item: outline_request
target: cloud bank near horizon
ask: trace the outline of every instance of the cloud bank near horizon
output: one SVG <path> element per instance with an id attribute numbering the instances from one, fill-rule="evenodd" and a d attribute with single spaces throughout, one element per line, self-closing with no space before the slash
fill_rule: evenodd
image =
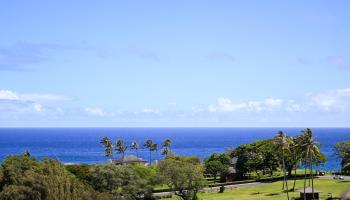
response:
<path id="1" fill-rule="evenodd" d="M 319 93 L 310 93 L 304 94 L 297 98 L 286 99 L 269 97 L 262 100 L 236 101 L 227 97 L 222 97 L 218 98 L 216 103 L 205 105 L 205 101 L 193 106 L 190 109 L 181 107 L 181 104 L 174 102 L 165 103 L 168 107 L 150 107 L 145 104 L 143 108 L 125 109 L 114 109 L 103 107 L 78 105 L 74 107 L 69 106 L 68 102 L 72 99 L 63 95 L 40 93 L 20 93 L 9 90 L 0 90 L 0 111 L 1 127 L 13 126 L 42 126 L 42 124 L 49 126 L 80 126 L 87 123 L 92 126 L 179 126 L 212 126 L 281 126 L 303 126 L 309 124 L 312 126 L 350 126 L 350 121 L 347 117 L 350 113 L 350 88 L 332 90 Z"/>

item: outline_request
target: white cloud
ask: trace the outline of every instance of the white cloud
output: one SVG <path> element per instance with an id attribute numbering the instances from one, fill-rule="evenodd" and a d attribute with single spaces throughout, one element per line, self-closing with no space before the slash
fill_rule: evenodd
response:
<path id="1" fill-rule="evenodd" d="M 37 102 L 48 101 L 63 101 L 68 99 L 67 97 L 59 95 L 47 94 L 37 94 L 35 93 L 19 94 L 9 90 L 0 90 L 0 100 L 10 100 L 29 101 Z"/>
<path id="2" fill-rule="evenodd" d="M 40 104 L 34 104 L 33 107 L 34 111 L 38 112 L 42 112 L 43 110 L 43 106 Z"/>
<path id="3" fill-rule="evenodd" d="M 110 114 L 106 112 L 102 109 L 97 107 L 88 107 L 84 109 L 87 114 L 95 116 L 106 116 Z"/>
<path id="4" fill-rule="evenodd" d="M 276 107 L 280 107 L 282 105 L 283 101 L 284 100 L 280 99 L 266 98 L 264 102 L 266 106 L 272 108 Z"/>
<path id="5" fill-rule="evenodd" d="M 308 97 L 310 101 L 310 105 L 315 106 L 322 109 L 327 111 L 334 110 L 350 110 L 350 88 L 345 88 L 347 89 L 339 89 L 331 91 L 320 93 L 310 93 L 306 95 Z"/>
<path id="6" fill-rule="evenodd" d="M 32 93 L 24 94 L 16 93 L 16 92 L 8 90 L 0 90 L 0 111 L 3 111 L 8 114 L 11 113 L 23 114 L 24 113 L 42 113 L 46 110 L 44 108 L 45 106 L 40 102 L 55 101 L 59 101 L 66 100 L 67 98 L 63 96 L 48 94 L 30 94 Z"/>
<path id="7" fill-rule="evenodd" d="M 311 93 L 305 94 L 303 98 L 298 101 L 294 100 L 285 100 L 277 98 L 267 98 L 261 101 L 249 101 L 234 103 L 231 99 L 227 98 L 219 98 L 216 105 L 210 105 L 207 107 L 207 111 L 212 113 L 215 112 L 234 112 L 238 111 L 245 112 L 257 112 L 286 111 L 290 112 L 323 111 L 341 111 L 350 110 L 350 87 L 345 89 L 338 89 L 326 92 L 318 93 Z"/>
<path id="8" fill-rule="evenodd" d="M 19 98 L 17 94 L 11 91 L 7 90 L 0 90 L 0 100 L 18 100 Z"/>
<path id="9" fill-rule="evenodd" d="M 208 111 L 211 112 L 218 112 L 216 111 L 225 112 L 246 111 L 250 111 L 259 112 L 265 110 L 272 110 L 281 107 L 283 103 L 283 100 L 281 99 L 268 98 L 263 101 L 251 101 L 236 103 L 234 103 L 231 99 L 227 98 L 219 98 L 217 101 L 217 105 L 209 105 L 208 107 Z"/>

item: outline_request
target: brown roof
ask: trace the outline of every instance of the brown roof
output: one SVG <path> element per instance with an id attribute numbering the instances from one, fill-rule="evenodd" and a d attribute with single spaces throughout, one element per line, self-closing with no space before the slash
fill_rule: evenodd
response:
<path id="1" fill-rule="evenodd" d="M 113 162 L 117 164 L 132 163 L 146 163 L 146 161 L 142 160 L 142 159 L 132 155 L 128 156 L 125 156 L 117 160 L 113 160 Z"/>

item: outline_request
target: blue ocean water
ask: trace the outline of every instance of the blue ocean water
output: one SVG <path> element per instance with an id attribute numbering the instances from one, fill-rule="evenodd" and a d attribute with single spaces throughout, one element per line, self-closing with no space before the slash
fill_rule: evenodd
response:
<path id="1" fill-rule="evenodd" d="M 235 147 L 241 144 L 252 142 L 256 140 L 272 138 L 278 130 L 282 130 L 288 135 L 292 136 L 300 133 L 301 128 L 0 128 L 0 160 L 3 160 L 7 155 L 21 153 L 26 150 L 30 151 L 32 155 L 40 158 L 47 157 L 56 158 L 65 163 L 92 163 L 105 162 L 104 150 L 99 142 L 102 137 L 107 136 L 113 140 L 122 139 L 129 145 L 132 141 L 138 141 L 141 145 L 146 139 L 151 139 L 160 145 L 164 139 L 169 138 L 173 141 L 172 150 L 178 155 L 194 155 L 198 156 L 202 159 L 214 152 L 220 153 L 225 152 L 225 148 Z M 325 170 L 339 170 L 339 163 L 333 155 L 333 147 L 335 143 L 346 140 L 350 140 L 350 128 L 314 128 L 313 130 L 315 139 L 321 143 L 321 150 L 328 158 L 328 162 L 321 168 Z M 140 150 L 138 155 L 148 161 L 148 151 L 144 150 Z M 160 151 L 153 153 L 153 159 L 162 159 Z M 136 154 L 128 150 L 127 154 Z"/>

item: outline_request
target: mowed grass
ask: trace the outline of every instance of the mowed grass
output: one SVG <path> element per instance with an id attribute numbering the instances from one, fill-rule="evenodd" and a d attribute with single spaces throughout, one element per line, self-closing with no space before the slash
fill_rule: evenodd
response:
<path id="1" fill-rule="evenodd" d="M 278 181 L 270 184 L 251 186 L 243 188 L 234 189 L 232 190 L 228 189 L 223 193 L 212 192 L 204 193 L 199 194 L 200 199 L 205 200 L 231 200 L 235 199 L 240 200 L 280 200 L 287 199 L 286 194 L 281 191 L 282 186 L 282 182 Z M 335 180 L 321 179 L 314 179 L 315 190 L 316 189 L 321 191 L 320 196 L 321 199 L 327 199 L 328 193 L 332 193 L 333 197 L 340 198 L 342 192 L 350 188 L 350 182 L 348 181 Z M 290 192 L 290 198 L 294 197 L 296 198 L 300 196 L 298 189 L 302 189 L 304 184 L 303 180 L 297 180 L 296 187 L 297 188 L 295 192 Z M 291 186 L 293 185 L 293 181 L 288 181 L 288 185 Z M 177 199 L 176 196 L 171 199 Z M 350 197 L 347 198 L 350 199 Z"/>

